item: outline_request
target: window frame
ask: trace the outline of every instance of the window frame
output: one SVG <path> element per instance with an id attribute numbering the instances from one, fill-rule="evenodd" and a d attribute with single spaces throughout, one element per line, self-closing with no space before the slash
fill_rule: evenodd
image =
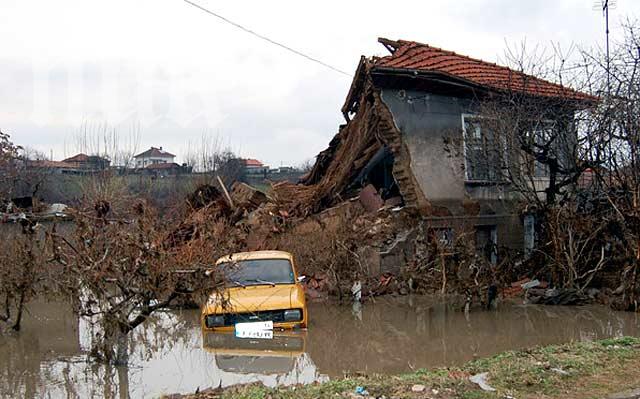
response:
<path id="1" fill-rule="evenodd" d="M 504 170 L 509 161 L 509 155 L 507 146 L 504 140 L 500 140 L 502 147 L 502 155 L 501 164 L 495 168 L 497 172 L 495 179 L 479 179 L 471 177 L 469 173 L 470 170 L 468 152 L 467 154 L 468 138 L 468 134 L 465 120 L 478 120 L 487 119 L 487 117 L 475 114 L 465 113 L 461 113 L 461 119 L 463 135 L 463 151 L 465 174 L 464 178 L 465 183 L 478 184 L 504 184 L 508 182 L 504 175 Z"/>
<path id="2" fill-rule="evenodd" d="M 529 140 L 533 140 L 535 144 L 541 136 L 542 141 L 549 140 L 544 136 L 548 134 L 551 137 L 560 133 L 556 130 L 558 127 L 558 121 L 550 119 L 541 119 L 536 126 L 528 127 L 525 131 Z M 532 179 L 537 180 L 543 180 L 548 179 L 550 173 L 547 165 L 541 163 L 529 155 L 523 152 L 522 157 L 524 158 L 527 172 Z M 544 174 L 539 175 L 536 170 L 544 170 Z M 541 125 L 546 128 L 540 128 Z M 557 139 L 555 145 L 558 145 Z M 541 132 L 542 136 L 539 135 Z"/>

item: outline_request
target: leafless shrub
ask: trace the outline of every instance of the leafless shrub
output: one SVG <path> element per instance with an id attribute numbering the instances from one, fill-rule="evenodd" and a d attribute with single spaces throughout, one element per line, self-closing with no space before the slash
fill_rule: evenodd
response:
<path id="1" fill-rule="evenodd" d="M 236 181 L 242 181 L 245 174 L 245 165 L 243 161 L 229 146 L 225 146 L 220 135 L 204 132 L 201 137 L 200 142 L 196 144 L 188 143 L 184 158 L 187 165 L 192 167 L 194 171 L 203 177 L 197 184 L 211 184 L 216 176 L 220 176 L 227 185 L 231 185 Z"/>
<path id="2" fill-rule="evenodd" d="M 74 133 L 72 137 L 72 151 L 98 156 L 109 160 L 112 166 L 115 166 L 125 171 L 135 166 L 134 157 L 138 150 L 140 145 L 142 130 L 139 124 L 133 124 L 127 128 L 126 134 L 122 134 L 121 130 L 106 123 L 97 124 L 88 122 L 84 122 Z"/>
<path id="3" fill-rule="evenodd" d="M 19 331 L 26 306 L 31 299 L 48 291 L 47 281 L 55 275 L 56 270 L 50 269 L 47 264 L 47 256 L 46 235 L 42 226 L 24 219 L 20 226 L 12 226 L 3 233 L 4 237 L 0 242 L 0 286 L 0 299 L 1 303 L 0 322 L 15 331 Z"/>
<path id="4" fill-rule="evenodd" d="M 0 200 L 10 198 L 13 192 L 13 183 L 18 173 L 17 161 L 21 147 L 16 145 L 10 140 L 10 136 L 0 130 Z"/>
<path id="5" fill-rule="evenodd" d="M 637 21 L 627 21 L 624 40 L 614 43 L 609 63 L 601 52 L 588 49 L 579 50 L 571 66 L 567 54 L 556 47 L 551 57 L 546 58 L 521 49 L 507 53 L 512 67 L 536 75 L 552 79 L 588 95 L 580 95 L 568 90 L 558 96 L 544 97 L 527 95 L 524 91 L 515 91 L 482 99 L 478 105 L 478 118 L 466 128 L 469 132 L 477 127 L 484 133 L 476 135 L 485 143 L 470 141 L 472 156 L 478 148 L 478 160 L 470 162 L 482 173 L 503 182 L 510 198 L 521 202 L 523 209 L 537 217 L 538 243 L 534 256 L 538 263 L 532 272 L 550 280 L 554 285 L 582 290 L 595 283 L 604 284 L 607 275 L 617 274 L 620 295 L 619 308 L 636 308 L 640 293 L 638 282 L 639 236 L 638 224 L 640 185 L 638 159 L 640 139 L 640 44 Z"/>
<path id="6" fill-rule="evenodd" d="M 143 323 L 157 310 L 194 300 L 201 301 L 222 282 L 212 277 L 205 276 L 204 271 L 210 268 L 217 257 L 227 252 L 222 244 L 226 226 L 219 224 L 214 220 L 203 220 L 207 225 L 198 236 L 194 236 L 179 246 L 167 246 L 164 241 L 172 226 L 144 202 L 110 202 L 118 191 L 107 191 L 112 196 L 106 196 L 104 192 L 92 197 L 93 207 L 86 206 L 75 213 L 75 230 L 70 237 L 53 233 L 54 261 L 62 266 L 62 278 L 57 281 L 58 287 L 74 299 L 76 309 L 81 316 L 89 318 L 98 325 L 98 333 L 92 345 L 92 353 L 97 358 L 110 363 L 123 364 L 127 362 L 127 335 Z"/>

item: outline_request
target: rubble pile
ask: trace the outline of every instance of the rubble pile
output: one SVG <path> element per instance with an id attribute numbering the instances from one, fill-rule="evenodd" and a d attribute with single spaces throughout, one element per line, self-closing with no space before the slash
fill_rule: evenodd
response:
<path id="1" fill-rule="evenodd" d="M 308 295 L 312 298 L 326 298 L 328 294 L 342 298 L 350 297 L 354 282 L 360 282 L 362 297 L 390 294 L 427 293 L 442 290 L 442 277 L 448 278 L 447 292 L 454 292 L 469 273 L 459 273 L 461 268 L 451 266 L 443 273 L 439 256 L 444 256 L 448 265 L 460 260 L 442 252 L 434 241 L 438 237 L 427 229 L 416 208 L 370 199 L 378 194 L 372 186 L 366 186 L 358 195 L 311 214 L 309 206 L 317 197 L 316 186 L 297 185 L 285 182 L 274 184 L 267 195 L 243 183 L 235 183 L 229 191 L 230 199 L 225 199 L 224 191 L 209 187 L 200 188 L 189 198 L 188 205 L 196 204 L 181 224 L 166 241 L 172 246 L 197 235 L 214 218 L 229 227 L 225 230 L 229 240 L 237 241 L 239 250 L 281 249 L 293 253 L 298 263 L 300 273 L 307 276 Z M 210 200 L 208 204 L 201 203 L 203 198 Z"/>

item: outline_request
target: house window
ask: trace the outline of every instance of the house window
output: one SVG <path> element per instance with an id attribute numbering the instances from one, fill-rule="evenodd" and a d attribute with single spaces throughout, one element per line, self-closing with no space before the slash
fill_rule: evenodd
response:
<path id="1" fill-rule="evenodd" d="M 557 141 L 558 136 L 555 131 L 555 123 L 552 121 L 543 121 L 538 123 L 537 123 L 527 132 L 525 136 L 528 141 L 528 145 L 532 148 L 532 153 L 542 153 L 545 148 L 549 151 L 549 156 L 557 156 L 559 151 L 556 151 L 560 145 Z M 528 158 L 526 164 L 528 174 L 533 177 L 540 178 L 549 177 L 549 169 L 547 165 L 535 159 L 530 155 L 524 155 Z"/>
<path id="2" fill-rule="evenodd" d="M 466 180 L 473 181 L 483 181 L 494 182 L 504 180 L 504 168 L 506 157 L 505 145 L 495 135 L 492 131 L 482 124 L 480 118 L 470 115 L 462 115 L 463 125 L 464 150 L 465 162 L 465 174 Z"/>

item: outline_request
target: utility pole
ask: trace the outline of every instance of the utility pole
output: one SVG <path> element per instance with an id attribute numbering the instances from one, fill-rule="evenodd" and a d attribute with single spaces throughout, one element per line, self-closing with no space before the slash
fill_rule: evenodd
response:
<path id="1" fill-rule="evenodd" d="M 615 3 L 616 0 L 599 0 L 594 6 L 594 10 L 602 11 L 605 22 L 605 27 L 606 41 L 605 45 L 606 57 L 606 64 L 607 94 L 610 95 L 611 90 L 610 83 L 610 56 L 609 35 L 610 31 L 609 26 L 609 10 L 615 8 L 616 4 Z"/>
<path id="2" fill-rule="evenodd" d="M 603 10 L 605 18 L 606 38 L 606 63 L 607 85 L 607 93 L 609 96 L 611 91 L 610 82 L 610 66 L 609 43 L 609 0 L 603 0 Z"/>

